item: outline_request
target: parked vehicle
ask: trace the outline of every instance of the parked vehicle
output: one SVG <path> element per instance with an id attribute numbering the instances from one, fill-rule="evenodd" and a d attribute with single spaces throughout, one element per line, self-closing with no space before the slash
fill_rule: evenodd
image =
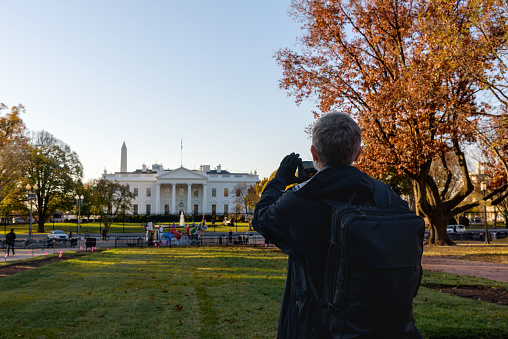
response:
<path id="1" fill-rule="evenodd" d="M 47 236 L 49 238 L 47 239 L 64 240 L 68 240 L 69 238 L 67 234 L 63 231 L 59 230 L 53 230 L 55 231 L 50 231 Z"/>
<path id="2" fill-rule="evenodd" d="M 466 229 L 464 225 L 460 225 L 460 224 L 458 225 L 448 225 L 447 228 L 447 233 L 465 233 L 466 231 Z"/>

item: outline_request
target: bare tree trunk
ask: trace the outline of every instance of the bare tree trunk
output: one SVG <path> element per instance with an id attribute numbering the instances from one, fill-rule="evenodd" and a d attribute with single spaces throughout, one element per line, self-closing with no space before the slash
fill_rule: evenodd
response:
<path id="1" fill-rule="evenodd" d="M 428 198 L 422 194 L 418 186 L 415 181 L 414 185 L 415 201 L 417 214 L 424 218 L 426 226 L 430 232 L 429 238 L 424 243 L 425 245 L 429 245 L 433 244 L 442 246 L 445 245 L 451 246 L 456 244 L 450 240 L 446 231 L 446 227 L 450 218 L 451 218 L 450 211 L 447 210 L 441 200 L 434 200 L 434 206 L 429 206 L 426 200 Z M 426 208 L 424 208 L 423 204 L 426 204 Z"/>
<path id="2" fill-rule="evenodd" d="M 446 227 L 435 227 L 437 226 L 431 224 L 430 227 L 430 234 L 428 240 L 423 244 L 427 245 L 431 245 L 450 246 L 456 245 L 455 243 L 448 238 L 448 235 L 446 231 Z"/>
<path id="3" fill-rule="evenodd" d="M 42 233 L 46 232 L 45 231 L 44 224 L 45 226 L 45 219 L 43 215 L 40 214 L 42 213 L 38 213 L 38 218 L 37 222 L 38 228 L 37 232 Z"/>

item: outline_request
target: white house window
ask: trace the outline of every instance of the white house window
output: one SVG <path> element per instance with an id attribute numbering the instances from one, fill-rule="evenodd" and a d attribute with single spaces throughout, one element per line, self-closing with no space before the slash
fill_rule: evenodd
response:
<path id="1" fill-rule="evenodd" d="M 193 192 L 194 196 L 195 197 L 199 197 L 199 193 L 198 189 L 194 189 L 194 194 Z"/>
<path id="2" fill-rule="evenodd" d="M 216 197 L 216 188 L 212 188 L 212 197 Z"/>
<path id="3" fill-rule="evenodd" d="M 146 213 L 148 216 L 151 212 L 151 206 L 150 204 L 146 204 Z"/>
<path id="4" fill-rule="evenodd" d="M 228 189 L 228 188 L 224 188 L 224 197 L 228 197 L 228 192 L 229 194 Z"/>
<path id="5" fill-rule="evenodd" d="M 165 197 L 169 197 L 169 188 L 165 188 L 164 191 L 164 193 Z"/>
<path id="6" fill-rule="evenodd" d="M 224 213 L 225 215 L 228 214 L 228 204 L 224 204 Z"/>
<path id="7" fill-rule="evenodd" d="M 169 206 L 169 204 L 165 204 L 164 207 L 165 214 L 168 215 L 170 211 Z"/>
<path id="8" fill-rule="evenodd" d="M 138 188 L 134 188 L 134 191 L 133 192 L 135 197 L 139 196 L 138 195 Z"/>
<path id="9" fill-rule="evenodd" d="M 215 215 L 216 213 L 216 205 L 214 204 L 212 204 L 212 215 Z"/>
<path id="10" fill-rule="evenodd" d="M 138 204 L 134 204 L 133 207 L 133 214 L 137 215 L 138 213 Z"/>
<path id="11" fill-rule="evenodd" d="M 146 191 L 146 196 L 149 197 L 151 196 L 151 188 L 147 188 Z"/>

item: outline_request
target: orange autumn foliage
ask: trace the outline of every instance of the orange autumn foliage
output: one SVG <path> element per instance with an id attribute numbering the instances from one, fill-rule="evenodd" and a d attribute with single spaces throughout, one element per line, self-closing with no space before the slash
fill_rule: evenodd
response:
<path id="1" fill-rule="evenodd" d="M 493 130 L 491 126 L 499 126 L 499 119 L 506 116 L 505 112 L 496 108 L 504 97 L 505 69 L 500 53 L 506 48 L 506 4 L 490 0 L 453 1 L 393 0 L 340 1 L 336 0 L 292 0 L 292 15 L 300 22 L 305 33 L 299 40 L 303 50 L 297 52 L 287 49 L 281 50 L 275 55 L 284 72 L 279 86 L 296 98 L 297 103 L 310 97 L 317 101 L 320 114 L 313 112 L 315 118 L 334 110 L 348 112 L 357 120 L 363 132 L 364 152 L 358 166 L 372 175 L 382 177 L 390 170 L 407 175 L 413 182 L 416 210 L 424 217 L 431 232 L 429 243 L 451 244 L 446 233 L 447 222 L 453 216 L 477 205 L 479 201 L 463 203 L 479 184 L 469 171 L 467 147 L 475 144 L 492 163 L 506 163 L 508 157 L 505 152 L 500 152 L 501 129 Z M 500 199 L 508 194 L 506 181 L 498 179 L 498 185 L 491 187 L 490 196 Z M 432 174 L 438 167 L 446 176 L 438 181 Z M 508 167 L 496 172 L 497 177 L 507 177 Z"/>

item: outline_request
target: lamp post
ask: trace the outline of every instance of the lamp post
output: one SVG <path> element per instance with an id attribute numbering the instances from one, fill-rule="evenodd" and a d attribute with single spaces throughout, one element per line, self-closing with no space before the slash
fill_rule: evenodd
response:
<path id="1" fill-rule="evenodd" d="M 481 190 L 483 194 L 484 206 L 484 213 L 485 219 L 484 223 L 485 227 L 485 242 L 486 244 L 490 244 L 488 230 L 487 218 L 486 205 L 485 197 L 487 189 L 487 184 L 484 182 L 482 182 L 481 185 Z"/>
<path id="2" fill-rule="evenodd" d="M 83 203 L 84 196 L 82 195 L 80 196 L 76 195 L 76 199 L 78 207 L 78 240 L 80 237 L 80 209 Z"/>
<path id="3" fill-rule="evenodd" d="M 28 239 L 31 240 L 32 236 L 32 211 L 32 203 L 34 198 L 35 200 L 38 188 L 37 184 L 35 184 L 32 188 L 29 183 L 26 187 L 28 199 L 30 200 L 30 211 L 29 230 L 29 235 Z"/>

